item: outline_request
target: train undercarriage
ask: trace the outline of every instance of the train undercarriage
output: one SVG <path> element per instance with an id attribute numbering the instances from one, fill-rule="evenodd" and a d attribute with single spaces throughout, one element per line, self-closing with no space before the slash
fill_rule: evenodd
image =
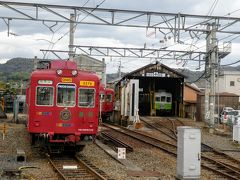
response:
<path id="1" fill-rule="evenodd" d="M 86 144 L 93 143 L 95 139 L 95 136 L 91 135 L 82 135 L 78 136 L 74 135 L 59 134 L 55 134 L 51 136 L 49 134 L 45 133 L 40 133 L 42 134 L 36 133 L 31 133 L 30 136 L 30 141 L 32 146 L 39 147 L 46 150 L 49 154 L 60 154 L 65 152 L 74 153 L 82 151 Z"/>

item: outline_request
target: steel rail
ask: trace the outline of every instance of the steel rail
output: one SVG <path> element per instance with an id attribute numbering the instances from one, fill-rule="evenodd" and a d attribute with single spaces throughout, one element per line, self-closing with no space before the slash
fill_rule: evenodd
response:
<path id="1" fill-rule="evenodd" d="M 64 180 L 75 179 L 85 179 L 85 178 L 89 179 L 93 179 L 106 180 L 110 178 L 102 171 L 93 165 L 89 162 L 82 156 L 74 155 L 76 156 L 68 157 L 63 157 L 53 158 L 48 155 L 47 154 L 47 158 L 49 162 L 50 162 L 52 166 Z M 63 169 L 63 165 L 67 165 L 65 164 L 73 165 L 73 164 L 77 166 L 77 168 L 75 169 Z"/>
<path id="2" fill-rule="evenodd" d="M 101 132 L 102 137 L 105 138 L 113 143 L 115 146 L 120 147 L 126 148 L 127 152 L 133 152 L 133 148 L 129 145 L 125 143 L 119 139 L 111 135 L 110 133 L 106 132 Z"/>
<path id="3" fill-rule="evenodd" d="M 102 125 L 107 127 L 111 129 L 126 135 L 131 137 L 139 141 L 144 142 L 144 143 L 160 149 L 166 152 L 171 154 L 176 155 L 176 148 L 177 146 L 168 142 L 160 140 L 161 139 L 154 138 L 148 135 L 140 133 L 140 132 L 133 131 L 126 128 L 121 127 L 117 126 L 108 125 L 103 123 Z"/>
<path id="4" fill-rule="evenodd" d="M 228 163 L 230 167 L 231 165 L 230 163 L 232 162 L 239 165 L 238 167 L 240 168 L 240 160 L 238 160 L 230 156 L 219 150 L 215 149 L 212 147 L 206 144 L 202 143 L 201 144 L 201 150 L 203 154 L 206 153 L 204 154 L 208 153 L 212 153 L 213 154 L 210 156 L 215 156 L 215 159 L 217 155 L 220 162 L 223 163 L 224 160 L 226 161 L 227 159 L 231 161 L 231 162 Z M 168 118 L 169 120 L 175 124 L 174 127 L 175 125 L 176 127 L 176 122 Z M 179 121 L 181 125 L 183 125 L 185 124 L 181 121 L 177 119 L 175 119 Z M 148 123 L 146 118 L 144 121 L 145 122 L 150 125 L 152 125 L 149 122 Z M 160 129 L 155 126 L 152 127 L 155 128 L 156 130 Z M 224 157 L 226 158 L 221 160 L 219 158 L 222 158 L 220 157 Z M 165 128 L 169 128 L 166 126 L 165 124 Z M 174 140 L 177 140 L 177 138 L 175 139 L 174 137 Z M 164 126 L 162 123 L 161 126 Z M 142 118 L 141 120 L 143 120 Z M 160 132 L 162 132 L 161 130 Z M 170 135 L 169 137 L 171 137 Z"/>
<path id="5" fill-rule="evenodd" d="M 153 138 L 144 134 L 130 130 L 129 129 L 117 126 L 117 127 L 110 125 L 102 124 L 105 126 L 116 131 L 129 136 L 140 141 L 165 151 L 166 152 L 175 156 L 177 156 L 177 145 L 171 144 L 167 142 L 165 142 L 155 138 Z M 220 175 L 229 179 L 240 179 L 240 168 L 237 168 L 239 167 L 233 165 L 229 165 L 228 163 L 221 162 L 218 160 L 208 157 L 203 154 L 202 157 L 201 166 L 216 173 L 218 174 L 216 175 Z M 238 164 L 239 161 L 225 154 L 226 159 L 227 158 L 231 158 L 228 160 L 234 159 L 234 161 Z"/>
<path id="6" fill-rule="evenodd" d="M 147 121 L 147 118 L 141 116 L 140 119 L 142 121 L 154 129 L 155 129 L 160 132 L 164 134 L 170 138 L 174 140 L 176 140 L 176 137 L 171 135 L 173 134 L 171 133 L 173 133 L 170 128 L 167 127 L 161 124 L 160 125 L 162 127 L 167 130 L 167 132 L 162 129 L 158 127 L 153 125 Z M 159 123 L 157 124 L 159 125 Z"/>
<path id="7" fill-rule="evenodd" d="M 109 179 L 109 178 L 104 172 L 100 170 L 96 167 L 92 165 L 92 164 L 88 162 L 84 156 L 76 155 L 75 158 L 86 168 L 93 174 L 94 174 L 95 178 L 96 177 L 98 178 L 96 179 L 103 180 Z"/>

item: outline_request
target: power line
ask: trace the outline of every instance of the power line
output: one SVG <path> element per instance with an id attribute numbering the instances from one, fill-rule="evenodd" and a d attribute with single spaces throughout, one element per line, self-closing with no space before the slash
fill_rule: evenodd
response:
<path id="1" fill-rule="evenodd" d="M 66 22 L 62 24 L 57 30 L 53 32 L 51 39 L 50 43 L 51 42 L 53 42 L 49 44 L 48 50 L 53 49 L 53 48 L 58 41 L 54 42 L 53 41 L 54 36 L 56 32 L 60 30 L 61 28 L 65 26 Z M 87 0 L 82 6 L 83 7 L 91 0 Z M 44 55 L 43 59 L 45 59 L 45 57 L 48 52 L 47 50 Z M 71 31 L 71 30 L 69 30 L 67 34 L 65 33 L 64 37 L 66 35 Z M 80 15 L 79 13 L 78 17 L 79 19 L 79 15 Z M 75 25 L 74 29 L 76 27 Z M 61 38 L 63 38 L 62 36 Z"/>
<path id="2" fill-rule="evenodd" d="M 238 10 L 235 10 L 231 12 L 226 14 L 225 16 L 230 15 L 238 11 L 240 11 L 240 9 L 236 9 Z"/>
<path id="3" fill-rule="evenodd" d="M 202 32 L 199 36 L 198 34 L 198 37 L 194 43 L 194 38 L 196 38 L 196 36 L 198 33 L 198 31 L 195 36 L 195 37 L 192 37 L 187 40 L 187 41 L 191 39 L 192 39 L 192 42 L 189 44 L 190 46 L 184 49 L 187 50 L 188 50 L 189 47 L 190 49 L 191 51 L 191 49 L 194 45 L 195 47 L 198 41 L 199 41 L 201 36 L 205 33 Z M 208 12 L 207 15 L 208 16 L 212 15 L 212 13 L 213 13 L 218 2 L 218 0 L 215 0 Z M 166 47 L 168 48 L 179 44 L 179 42 L 177 42 L 172 45 Z M 195 51 L 201 48 L 197 47 L 195 50 Z M 186 32 L 183 32 L 179 34 L 182 35 L 183 33 L 187 33 Z M 184 67 L 187 63 L 187 62 L 183 63 L 185 64 Z M 186 46 L 187 44 L 183 42 Z M 204 47 L 206 46 L 201 46 Z M 202 24 L 201 26 L 203 26 Z"/>
<path id="4" fill-rule="evenodd" d="M 240 60 L 238 60 L 232 63 L 221 65 L 222 66 L 228 66 L 239 63 L 240 61 Z"/>
<path id="5" fill-rule="evenodd" d="M 90 13 L 89 13 L 84 17 L 77 23 L 76 23 L 73 28 L 74 30 L 77 26 L 79 22 L 80 23 L 81 22 L 94 12 L 97 8 L 103 4 L 106 0 L 103 0 L 102 2 L 98 4 L 95 8 L 90 11 Z M 70 30 L 67 32 L 62 36 L 55 42 L 53 43 L 55 44 L 68 34 L 69 34 L 71 30 Z"/>
<path id="6" fill-rule="evenodd" d="M 189 82 L 185 82 L 188 83 L 193 83 L 197 82 L 201 79 L 202 79 L 206 72 L 205 70 L 202 75 L 197 79 L 196 80 Z"/>
<path id="7" fill-rule="evenodd" d="M 218 2 L 218 0 L 215 0 L 212 5 L 211 8 L 210 8 L 208 13 L 206 14 L 209 16 L 213 14 L 211 13 L 213 13 Z"/>

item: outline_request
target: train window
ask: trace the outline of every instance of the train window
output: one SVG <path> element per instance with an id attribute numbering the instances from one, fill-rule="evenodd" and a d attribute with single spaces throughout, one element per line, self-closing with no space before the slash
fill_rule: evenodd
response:
<path id="1" fill-rule="evenodd" d="M 39 86 L 37 87 L 36 98 L 36 105 L 40 105 L 51 106 L 53 105 L 53 87 L 47 87 Z"/>
<path id="2" fill-rule="evenodd" d="M 75 106 L 76 102 L 75 103 L 76 97 L 75 98 L 76 94 L 76 88 L 74 84 L 58 84 L 57 89 L 57 105 L 60 106 L 69 106 L 67 107 Z"/>
<path id="3" fill-rule="evenodd" d="M 95 98 L 95 89 L 81 88 L 79 90 L 79 98 L 78 102 L 80 107 L 91 107 L 91 108 L 95 106 L 95 102 L 94 104 Z"/>
<path id="4" fill-rule="evenodd" d="M 161 102 L 166 102 L 166 96 L 161 96 Z"/>
<path id="5" fill-rule="evenodd" d="M 155 100 L 155 101 L 160 102 L 160 97 L 156 97 Z"/>
<path id="6" fill-rule="evenodd" d="M 112 95 L 110 94 L 109 93 L 106 97 L 106 102 L 112 102 Z"/>
<path id="7" fill-rule="evenodd" d="M 171 102 L 171 97 L 167 97 L 167 102 Z"/>

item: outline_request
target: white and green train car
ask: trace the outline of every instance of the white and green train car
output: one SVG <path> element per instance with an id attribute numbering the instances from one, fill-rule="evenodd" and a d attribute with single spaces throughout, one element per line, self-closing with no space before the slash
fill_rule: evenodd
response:
<path id="1" fill-rule="evenodd" d="M 168 92 L 162 91 L 160 92 L 155 92 L 155 109 L 159 111 L 161 111 L 170 112 L 172 109 L 172 94 Z"/>

